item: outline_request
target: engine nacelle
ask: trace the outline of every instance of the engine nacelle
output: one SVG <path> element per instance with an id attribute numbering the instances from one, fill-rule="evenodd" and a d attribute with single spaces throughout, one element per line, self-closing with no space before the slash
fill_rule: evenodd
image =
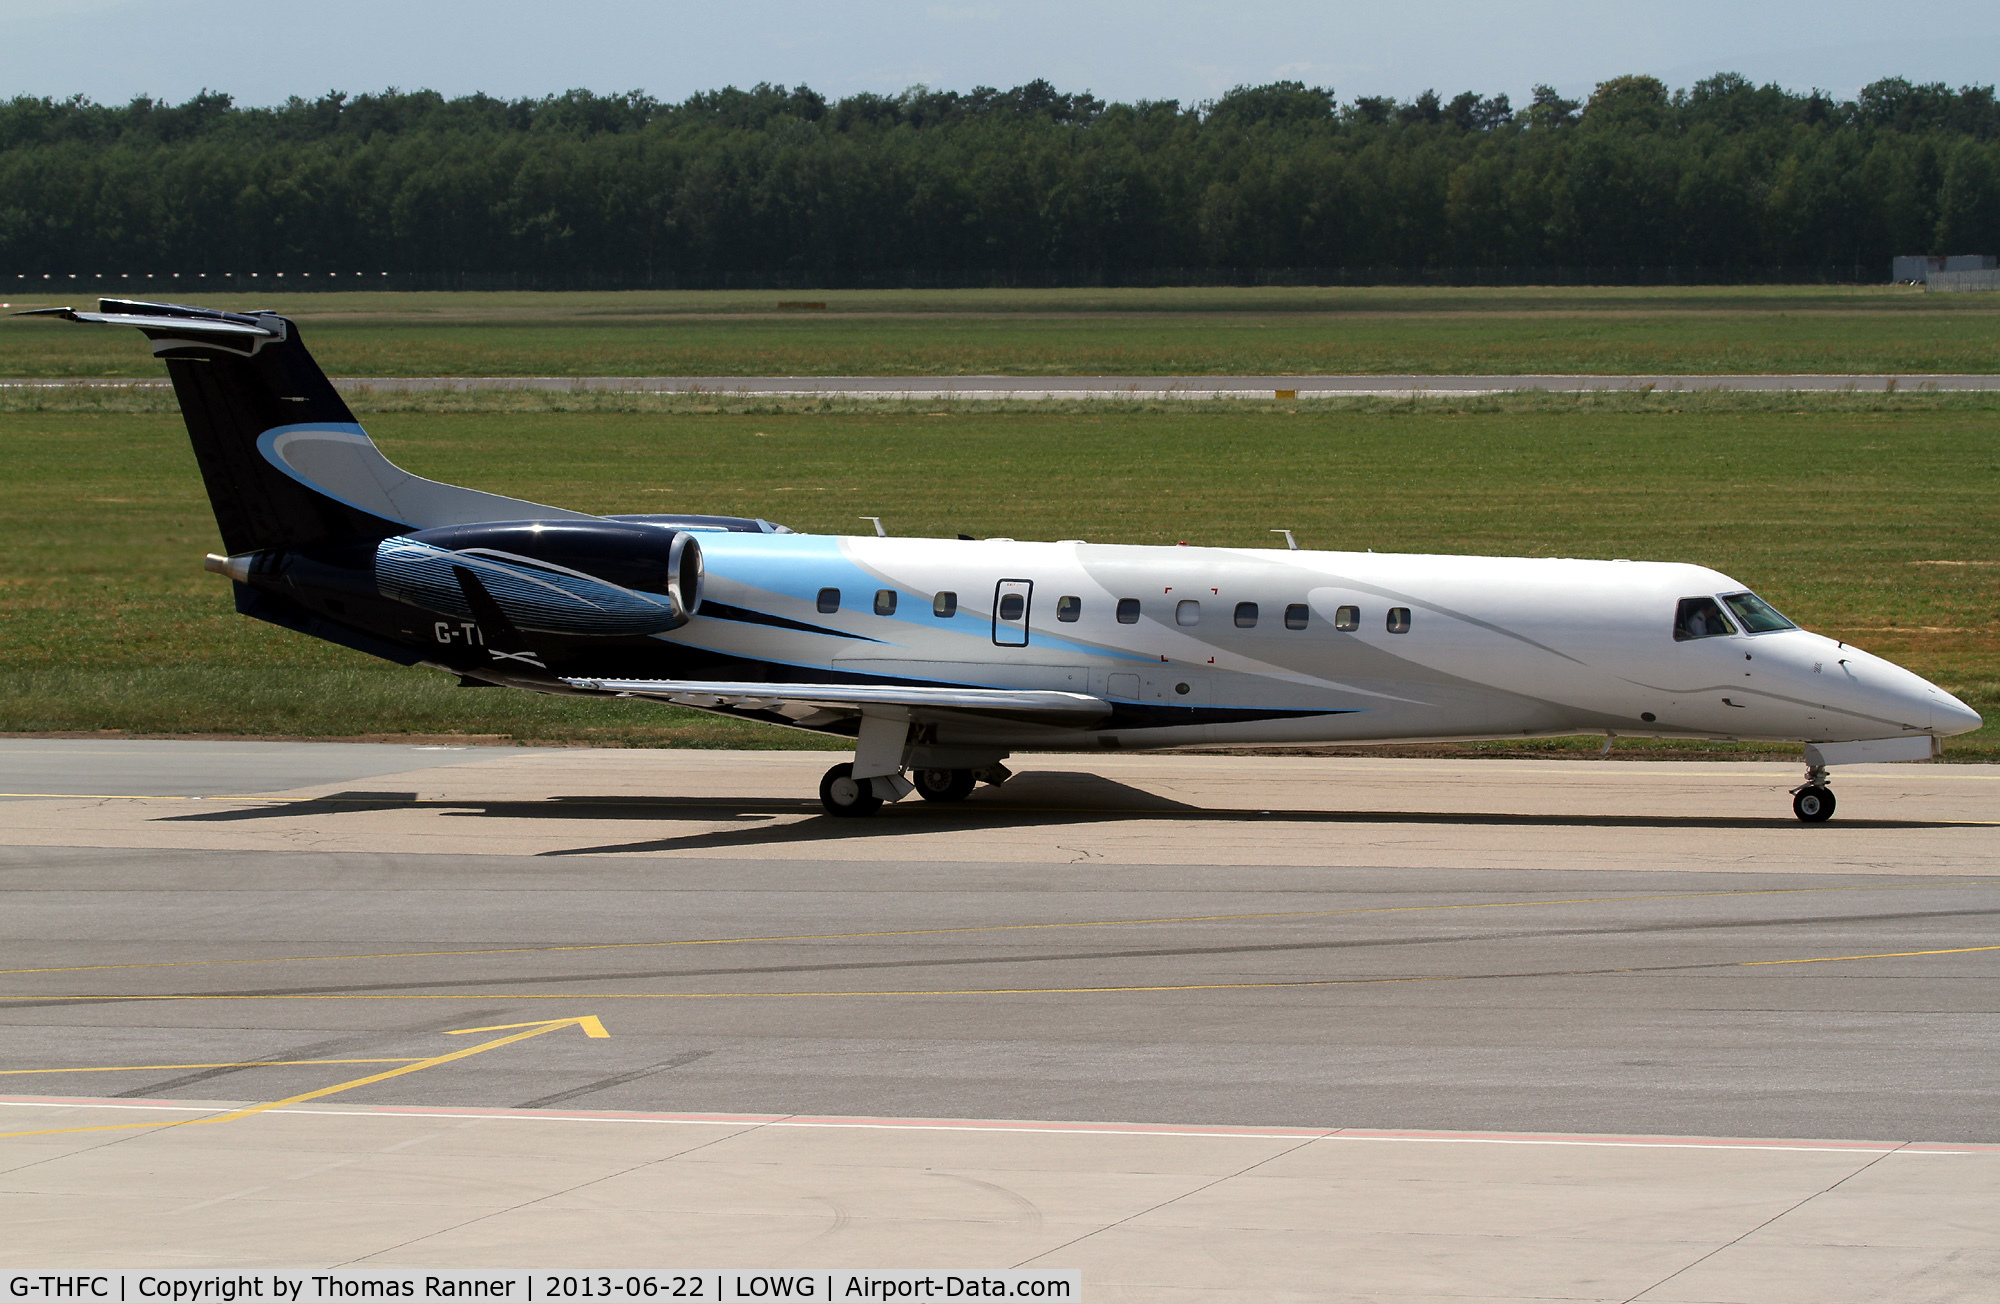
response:
<path id="1" fill-rule="evenodd" d="M 601 519 L 483 523 L 433 528 L 382 540 L 374 549 L 373 568 L 376 585 L 384 597 L 464 619 L 473 617 L 453 568 L 470 569 L 511 621 L 522 629 L 574 636 L 636 636 L 662 632 L 684 625 L 700 606 L 703 577 L 701 549 L 693 534 L 648 524 Z"/>

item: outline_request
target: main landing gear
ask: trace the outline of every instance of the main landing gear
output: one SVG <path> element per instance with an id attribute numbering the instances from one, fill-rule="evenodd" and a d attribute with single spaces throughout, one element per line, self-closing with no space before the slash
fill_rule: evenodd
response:
<path id="1" fill-rule="evenodd" d="M 926 801 L 939 802 L 961 802 L 972 793 L 977 783 L 977 776 L 972 769 L 919 769 L 912 772 L 911 777 L 918 795 Z"/>
<path id="2" fill-rule="evenodd" d="M 1827 767 L 1820 765 L 1812 765 L 1807 768 L 1806 783 L 1792 791 L 1794 812 L 1799 821 L 1811 823 L 1824 822 L 1831 818 L 1836 808 L 1836 799 L 1829 786 Z"/>
<path id="3" fill-rule="evenodd" d="M 874 814 L 886 801 L 907 793 L 913 787 L 924 800 L 934 802 L 959 802 L 965 800 L 980 782 L 997 785 L 1011 776 L 1005 766 L 995 763 L 979 768 L 924 768 L 911 771 L 908 781 L 899 783 L 895 778 L 857 779 L 852 776 L 853 763 L 843 762 L 830 768 L 820 782 L 820 798 L 827 814 L 837 817 L 863 817 Z"/>
<path id="4" fill-rule="evenodd" d="M 883 798 L 875 794 L 872 780 L 858 780 L 852 777 L 852 764 L 844 762 L 830 768 L 821 780 L 819 791 L 820 798 L 827 814 L 837 817 L 863 817 L 873 814 L 883 803 Z"/>

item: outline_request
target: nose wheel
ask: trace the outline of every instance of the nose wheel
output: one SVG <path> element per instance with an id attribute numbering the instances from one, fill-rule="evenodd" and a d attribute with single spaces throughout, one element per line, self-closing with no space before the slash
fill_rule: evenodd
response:
<path id="1" fill-rule="evenodd" d="M 1805 784 L 1793 790 L 1793 811 L 1800 821 L 1810 823 L 1824 822 L 1830 819 L 1836 808 L 1835 796 L 1830 788 L 1826 766 L 1816 765 L 1808 767 Z"/>

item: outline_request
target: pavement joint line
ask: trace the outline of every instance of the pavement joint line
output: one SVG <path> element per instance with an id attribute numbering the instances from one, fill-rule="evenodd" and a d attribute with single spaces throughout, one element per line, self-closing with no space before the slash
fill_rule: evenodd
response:
<path id="1" fill-rule="evenodd" d="M 349 955 L 146 962 L 127 964 L 53 967 L 0 970 L 0 976 L 149 969 L 420 958 L 461 958 L 490 955 L 537 954 L 699 946 L 746 945 L 1086 928 L 1340 917 L 1484 909 L 1499 909 L 1828 893 L 1991 886 L 2000 880 L 1967 877 L 1925 882 L 1734 890 L 1501 902 L 1471 902 L 1413 906 L 1360 907 L 1328 910 L 957 926 L 948 928 L 611 943 Z"/>
<path id="2" fill-rule="evenodd" d="M 2000 1152 L 2000 1143 L 1901 1142 L 1806 1139 L 1432 1131 L 1396 1129 L 1262 1127 L 1255 1126 L 990 1120 L 536 1110 L 476 1107 L 387 1105 L 332 1108 L 283 1107 L 262 1111 L 289 1115 L 346 1118 L 422 1118 L 506 1122 L 585 1123 L 883 1131 L 932 1131 L 1001 1134 L 1152 1137 L 1175 1139 L 1308 1140 L 1669 1149 L 1704 1149 L 1955 1157 Z M 0 1098 L 0 1107 L 143 1110 L 203 1113 L 230 1106 L 226 1103 L 191 1104 L 116 1101 L 93 1098 Z"/>
<path id="3" fill-rule="evenodd" d="M 1716 970 L 1739 967 L 1828 963 L 2000 951 L 2000 944 L 1970 947 L 1757 961 L 1731 961 L 1577 970 L 1546 970 L 1476 974 L 1420 975 L 1241 982 L 1024 988 L 785 991 L 538 993 L 289 993 L 0 995 L 0 1009 L 9 1003 L 122 1003 L 268 1001 L 526 1001 L 716 1000 L 929 998 L 1004 996 L 1129 994 L 1180 992 L 1300 989 L 1350 986 L 1495 981 L 1525 978 L 1593 977 Z"/>
<path id="4" fill-rule="evenodd" d="M 1014 1262 L 1011 1267 L 1020 1269 L 1148 1217 L 1183 1201 L 1194 1199 L 1229 1182 L 1235 1182 L 1262 1167 L 1305 1150 L 1322 1138 L 1306 1137 L 1285 1148 L 1256 1157 L 1249 1162 L 1237 1165 L 1232 1171 L 1217 1175 L 1129 1213 L 1123 1217 L 1106 1220 L 1096 1226 Z"/>
<path id="5" fill-rule="evenodd" d="M 1885 1159 L 1894 1151 L 1879 1154 L 1815 1192 L 1809 1193 L 1797 1201 L 1748 1228 L 1722 1244 L 1713 1246 L 1664 1277 L 1625 1299 L 1622 1304 L 1633 1304 L 1678 1278 L 1741 1244 L 1816 1200 L 1820 1199 Z"/>

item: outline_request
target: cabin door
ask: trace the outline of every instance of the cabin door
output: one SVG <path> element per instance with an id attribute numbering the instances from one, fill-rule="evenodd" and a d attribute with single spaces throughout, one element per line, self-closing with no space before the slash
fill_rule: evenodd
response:
<path id="1" fill-rule="evenodd" d="M 997 582 L 993 610 L 992 640 L 996 645 L 1011 647 L 1027 646 L 1029 640 L 1029 624 L 1033 582 L 1026 580 L 1004 579 Z"/>

